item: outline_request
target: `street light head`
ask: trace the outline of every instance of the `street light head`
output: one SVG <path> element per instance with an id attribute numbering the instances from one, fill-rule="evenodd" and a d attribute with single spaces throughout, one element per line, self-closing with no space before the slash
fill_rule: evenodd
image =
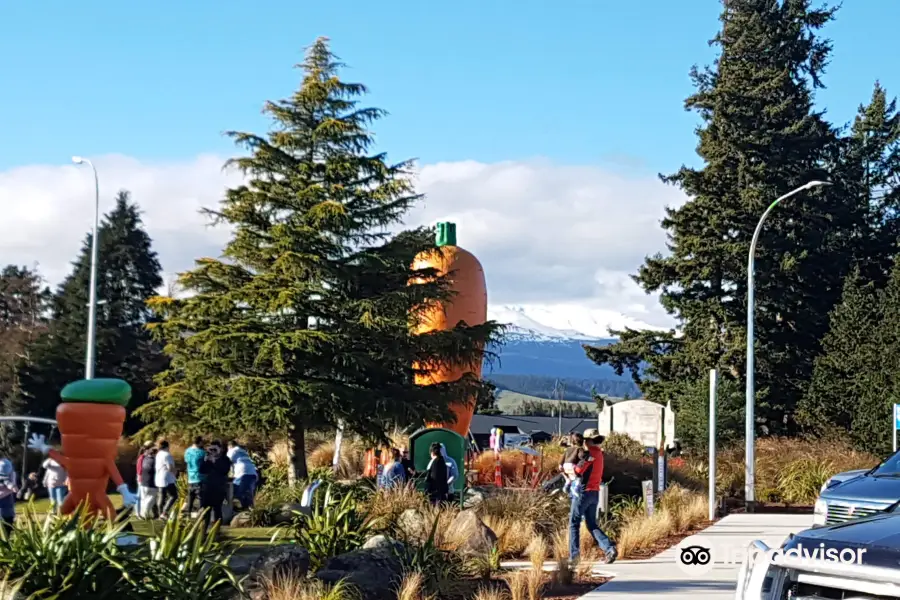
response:
<path id="1" fill-rule="evenodd" d="M 816 180 L 808 182 L 804 187 L 808 189 L 819 186 L 827 186 L 834 185 L 829 181 L 825 181 Z"/>
<path id="2" fill-rule="evenodd" d="M 85 159 L 83 157 L 79 156 L 73 156 L 72 158 L 72 162 L 79 165 L 84 163 Z"/>

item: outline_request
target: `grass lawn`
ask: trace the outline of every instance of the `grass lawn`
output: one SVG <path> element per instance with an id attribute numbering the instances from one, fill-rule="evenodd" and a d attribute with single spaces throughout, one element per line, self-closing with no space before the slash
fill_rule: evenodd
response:
<path id="1" fill-rule="evenodd" d="M 233 528 L 225 526 L 220 531 L 222 536 L 243 546 L 260 546 L 269 545 L 276 530 L 275 528 L 261 527 Z M 162 529 L 164 522 L 157 520 L 149 520 L 133 519 L 132 525 L 136 533 L 140 535 L 149 535 Z"/>
<path id="2" fill-rule="evenodd" d="M 233 541 L 241 546 L 254 547 L 269 545 L 277 528 L 260 527 L 232 528 L 226 526 L 221 528 L 221 535 L 225 538 Z M 157 520 L 132 519 L 132 525 L 136 533 L 140 535 L 148 535 L 162 528 L 164 522 Z M 30 502 L 31 508 L 37 515 L 44 515 L 50 512 L 50 499 L 41 499 Z M 113 505 L 118 509 L 122 507 L 122 497 L 117 494 L 110 494 L 109 497 Z M 20 515 L 24 513 L 29 504 L 25 503 L 17 503 L 17 511 Z"/>

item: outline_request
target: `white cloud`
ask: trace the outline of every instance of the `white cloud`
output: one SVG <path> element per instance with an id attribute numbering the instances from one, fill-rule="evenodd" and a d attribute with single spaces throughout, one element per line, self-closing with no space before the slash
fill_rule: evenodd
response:
<path id="1" fill-rule="evenodd" d="M 425 165 L 418 174 L 419 189 L 427 195 L 425 202 L 410 213 L 408 222 L 414 226 L 448 219 L 457 223 L 459 244 L 477 254 L 486 268 L 491 304 L 524 304 L 543 311 L 605 310 L 618 312 L 637 322 L 666 326 L 671 323 L 654 298 L 645 295 L 629 278 L 647 255 L 665 249 L 665 235 L 658 225 L 666 206 L 683 203 L 683 194 L 651 177 L 626 177 L 600 168 L 564 166 L 543 162 L 512 162 L 489 164 L 466 161 Z M 121 156 L 108 156 L 95 159 L 100 179 L 101 210 L 109 210 L 116 192 L 125 188 L 139 204 L 165 270 L 170 274 L 190 268 L 195 257 L 217 255 L 228 236 L 224 229 L 210 227 L 199 209 L 216 206 L 226 186 L 240 182 L 240 174 L 222 171 L 222 158 L 204 155 L 186 162 L 152 163 Z M 0 172 L 0 201 L 5 217 L 0 223 L 0 263 L 36 264 L 52 284 L 64 278 L 93 220 L 93 181 L 89 167 L 39 165 Z"/>

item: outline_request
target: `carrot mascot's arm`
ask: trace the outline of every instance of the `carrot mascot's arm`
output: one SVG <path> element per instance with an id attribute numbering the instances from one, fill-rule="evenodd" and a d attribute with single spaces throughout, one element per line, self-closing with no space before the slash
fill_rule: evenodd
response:
<path id="1" fill-rule="evenodd" d="M 124 485 L 124 482 L 114 460 L 110 460 L 107 465 L 107 470 L 109 477 L 112 481 L 118 488 Z"/>
<path id="2" fill-rule="evenodd" d="M 49 458 L 53 459 L 55 461 L 67 470 L 70 468 L 70 463 L 69 458 L 54 449 L 50 449 L 48 453 Z"/>

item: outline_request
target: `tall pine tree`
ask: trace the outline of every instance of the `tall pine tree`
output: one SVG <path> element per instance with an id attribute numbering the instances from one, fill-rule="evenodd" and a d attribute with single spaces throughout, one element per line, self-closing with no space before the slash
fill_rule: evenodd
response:
<path id="1" fill-rule="evenodd" d="M 848 433 L 865 449 L 886 451 L 887 445 L 879 429 L 885 408 L 880 398 L 891 375 L 884 371 L 884 360 L 895 351 L 891 337 L 874 325 L 886 319 L 882 311 L 890 309 L 891 288 L 879 293 L 888 283 L 893 263 L 896 259 L 900 234 L 900 119 L 895 100 L 889 100 L 885 88 L 876 83 L 870 103 L 861 107 L 849 133 L 843 140 L 834 178 L 850 200 L 846 205 L 856 207 L 856 227 L 854 233 L 857 269 L 848 279 L 842 301 L 832 316 L 830 330 L 824 341 L 823 354 L 818 358 L 810 387 L 799 408 L 798 420 L 813 432 L 838 431 Z M 878 416 L 872 425 L 866 410 Z M 878 390 L 875 397 L 869 398 L 873 390 Z"/>
<path id="2" fill-rule="evenodd" d="M 119 192 L 113 210 L 104 217 L 99 229 L 95 377 L 117 377 L 127 380 L 133 387 L 132 408 L 145 402 L 155 374 L 164 368 L 166 363 L 159 346 L 152 341 L 145 325 L 154 317 L 145 303 L 162 287 L 161 267 L 149 236 L 143 226 L 138 206 L 131 202 L 127 192 Z M 22 370 L 22 382 L 31 415 L 53 416 L 60 390 L 67 382 L 84 377 L 92 236 L 88 235 L 73 266 L 73 272 L 62 282 L 52 300 L 49 331 L 35 345 L 34 364 Z M 137 421 L 131 421 L 128 429 L 133 429 Z"/>
<path id="3" fill-rule="evenodd" d="M 715 68 L 691 72 L 697 91 L 686 100 L 686 107 L 700 114 L 698 153 L 706 165 L 700 169 L 684 167 L 664 180 L 680 187 L 690 199 L 683 207 L 668 210 L 663 225 L 669 235 L 669 254 L 649 257 L 634 279 L 648 292 L 659 292 L 663 306 L 677 319 L 681 335 L 621 331 L 621 342 L 608 348 L 587 348 L 590 359 L 632 372 L 648 398 L 700 405 L 707 402 L 698 381 L 706 378 L 711 367 L 742 385 L 746 341 L 747 255 L 752 234 L 762 213 L 775 198 L 814 179 L 829 179 L 825 169 L 835 161 L 836 133 L 813 108 L 812 89 L 820 86 L 831 45 L 816 34 L 833 16 L 833 9 L 811 9 L 809 0 L 724 0 L 720 31 L 712 42 L 721 49 Z M 806 388 L 831 309 L 839 296 L 855 252 L 847 248 L 852 219 L 841 191 L 821 189 L 794 197 L 772 213 L 760 237 L 756 258 L 756 347 L 757 415 L 763 431 L 782 432 L 791 429 L 791 417 Z M 704 431 L 686 432 L 702 438 Z"/>
<path id="4" fill-rule="evenodd" d="M 154 401 L 141 411 L 152 429 L 240 434 L 288 435 L 294 450 L 294 477 L 306 477 L 304 440 L 306 431 L 343 424 L 347 431 L 383 441 L 387 427 L 447 416 L 449 401 L 465 392 L 479 392 L 484 384 L 471 380 L 425 388 L 414 385 L 414 361 L 471 361 L 498 328 L 493 324 L 419 336 L 409 333 L 421 307 L 447 296 L 447 281 L 427 272 L 417 284 L 410 285 L 412 258 L 435 244 L 431 232 L 419 230 L 390 236 L 385 229 L 399 223 L 406 210 L 420 200 L 409 178 L 410 163 L 390 164 L 383 153 L 372 152 L 373 135 L 368 127 L 385 113 L 357 104 L 366 91 L 364 85 L 341 81 L 339 64 L 322 38 L 307 51 L 300 88 L 290 99 L 266 104 L 275 126 L 266 136 L 235 132 L 230 135 L 251 154 L 231 161 L 248 176 L 248 184 L 228 190 L 219 210 L 209 212 L 216 221 L 230 225 L 234 233 L 221 259 L 204 258 L 180 278 L 180 286 L 192 294 L 187 299 L 159 298 L 154 303 L 166 320 L 156 330 L 172 359 L 171 368 L 160 377 Z"/>
<path id="5" fill-rule="evenodd" d="M 32 347 L 46 329 L 47 306 L 51 295 L 39 274 L 34 270 L 9 264 L 0 273 L 0 412 L 5 415 L 23 415 L 25 404 L 23 399 L 19 371 L 30 365 L 32 360 Z M 0 449 L 9 452 L 13 443 L 20 440 L 15 436 L 16 428 L 7 422 L 0 429 Z"/>
<path id="6" fill-rule="evenodd" d="M 823 354 L 816 359 L 813 375 L 807 394 L 799 405 L 798 420 L 817 435 L 824 435 L 839 432 L 850 434 L 861 397 L 870 393 L 873 362 L 878 362 L 881 352 L 875 339 L 874 325 L 882 321 L 881 297 L 874 283 L 864 279 L 859 270 L 855 270 L 847 279 L 841 302 L 832 313 L 830 330 L 823 340 Z"/>
<path id="7" fill-rule="evenodd" d="M 900 236 L 900 115 L 897 111 L 896 100 L 888 98 L 887 92 L 880 84 L 876 83 L 869 103 L 860 107 L 848 136 L 843 141 L 843 151 L 835 171 L 836 179 L 852 200 L 849 204 L 858 208 L 857 259 L 863 278 L 874 282 L 881 288 L 885 284 L 898 248 Z"/>

